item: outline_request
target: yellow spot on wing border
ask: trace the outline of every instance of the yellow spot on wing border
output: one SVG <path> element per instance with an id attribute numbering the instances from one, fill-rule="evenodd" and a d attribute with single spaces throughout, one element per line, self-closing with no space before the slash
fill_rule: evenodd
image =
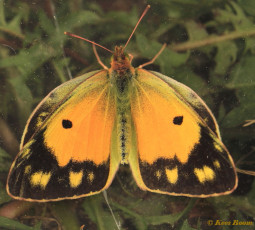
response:
<path id="1" fill-rule="evenodd" d="M 70 185 L 72 188 L 76 188 L 77 187 L 81 184 L 83 175 L 83 171 L 82 170 L 78 172 L 70 171 L 69 174 L 69 179 Z"/>
<path id="2" fill-rule="evenodd" d="M 198 179 L 200 183 L 204 183 L 205 181 L 205 175 L 203 171 L 203 169 L 201 169 L 195 168 L 194 171 L 194 173 Z"/>
<path id="3" fill-rule="evenodd" d="M 209 167 L 204 165 L 202 169 L 196 168 L 194 169 L 194 173 L 198 179 L 200 183 L 204 183 L 206 181 L 210 181 L 214 180 L 215 176 L 215 172 Z"/>
<path id="4" fill-rule="evenodd" d="M 49 181 L 51 176 L 51 172 L 45 173 L 41 171 L 39 171 L 31 175 L 31 177 L 30 182 L 32 186 L 39 186 L 43 189 L 45 189 Z"/>
<path id="5" fill-rule="evenodd" d="M 38 115 L 36 126 L 39 127 L 44 123 L 42 122 L 46 119 L 44 118 L 50 114 L 47 112 L 41 112 L 43 113 L 39 114 L 39 117 Z"/>
<path id="6" fill-rule="evenodd" d="M 88 181 L 91 183 L 92 183 L 95 177 L 95 176 L 93 172 L 89 172 L 87 176 Z"/>
<path id="7" fill-rule="evenodd" d="M 162 172 L 159 170 L 158 169 L 155 173 L 155 174 L 158 180 L 159 179 L 160 179 L 162 175 Z"/>
<path id="8" fill-rule="evenodd" d="M 204 166 L 203 168 L 205 175 L 206 179 L 209 180 L 213 180 L 215 178 L 215 174 L 213 170 L 209 167 L 208 166 Z"/>
<path id="9" fill-rule="evenodd" d="M 222 147 L 218 142 L 214 141 L 214 146 L 219 152 L 223 152 L 223 148 Z"/>
<path id="10" fill-rule="evenodd" d="M 222 168 L 221 167 L 220 164 L 218 160 L 215 160 L 213 163 L 214 166 L 218 169 Z"/>
<path id="11" fill-rule="evenodd" d="M 49 181 L 51 176 L 51 175 L 50 171 L 49 173 L 43 173 L 41 179 L 40 186 L 43 188 L 45 188 Z"/>
<path id="12" fill-rule="evenodd" d="M 177 182 L 178 178 L 178 169 L 176 166 L 173 170 L 172 168 L 171 170 L 166 168 L 165 170 L 167 178 L 170 183 L 175 184 Z"/>
<path id="13" fill-rule="evenodd" d="M 27 165 L 25 168 L 24 172 L 25 174 L 29 174 L 31 171 L 31 165 Z"/>

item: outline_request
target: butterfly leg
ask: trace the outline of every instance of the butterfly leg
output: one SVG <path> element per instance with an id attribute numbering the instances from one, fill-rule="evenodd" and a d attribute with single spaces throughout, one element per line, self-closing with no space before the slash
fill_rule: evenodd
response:
<path id="1" fill-rule="evenodd" d="M 108 70 L 108 67 L 105 65 L 104 65 L 99 56 L 96 49 L 96 47 L 93 43 L 93 50 L 97 59 L 98 63 L 105 69 Z"/>

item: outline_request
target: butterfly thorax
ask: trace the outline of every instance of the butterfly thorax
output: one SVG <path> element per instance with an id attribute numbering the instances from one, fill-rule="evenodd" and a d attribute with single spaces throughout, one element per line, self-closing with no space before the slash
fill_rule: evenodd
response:
<path id="1" fill-rule="evenodd" d="M 135 70 L 133 66 L 131 64 L 131 60 L 129 55 L 125 53 L 124 54 L 124 50 L 122 46 L 116 46 L 115 49 L 114 53 L 111 59 L 111 67 L 109 70 L 109 74 L 111 79 L 111 83 L 114 85 L 117 90 L 117 96 L 118 98 L 127 99 L 129 95 L 128 95 L 130 91 L 130 85 L 131 80 L 135 75 Z"/>
<path id="2" fill-rule="evenodd" d="M 111 66 L 110 71 L 117 72 L 120 77 L 124 77 L 128 71 L 134 73 L 134 68 L 132 67 L 130 57 L 125 52 L 124 54 L 124 50 L 122 46 L 116 46 L 115 49 L 114 53 L 111 60 Z"/>

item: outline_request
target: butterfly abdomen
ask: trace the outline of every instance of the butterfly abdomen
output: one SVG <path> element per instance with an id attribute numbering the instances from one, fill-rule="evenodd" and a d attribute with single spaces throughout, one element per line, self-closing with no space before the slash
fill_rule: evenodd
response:
<path id="1" fill-rule="evenodd" d="M 128 155 L 130 151 L 130 146 L 131 124 L 130 103 L 130 96 L 129 94 L 130 80 L 126 77 L 122 78 L 117 78 L 116 81 L 116 97 L 117 113 L 117 117 L 118 147 L 118 151 L 121 155 L 121 163 L 123 164 L 128 163 L 127 158 Z"/>

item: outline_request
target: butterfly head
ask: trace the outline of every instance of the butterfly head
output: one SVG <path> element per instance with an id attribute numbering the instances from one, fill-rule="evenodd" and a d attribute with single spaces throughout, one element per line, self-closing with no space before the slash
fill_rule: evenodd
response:
<path id="1" fill-rule="evenodd" d="M 131 64 L 131 57 L 127 54 L 124 52 L 124 48 L 121 46 L 116 46 L 112 57 L 111 60 L 111 70 L 114 71 L 115 71 L 120 74 L 126 73 L 128 71 L 133 71 L 134 69 Z"/>

